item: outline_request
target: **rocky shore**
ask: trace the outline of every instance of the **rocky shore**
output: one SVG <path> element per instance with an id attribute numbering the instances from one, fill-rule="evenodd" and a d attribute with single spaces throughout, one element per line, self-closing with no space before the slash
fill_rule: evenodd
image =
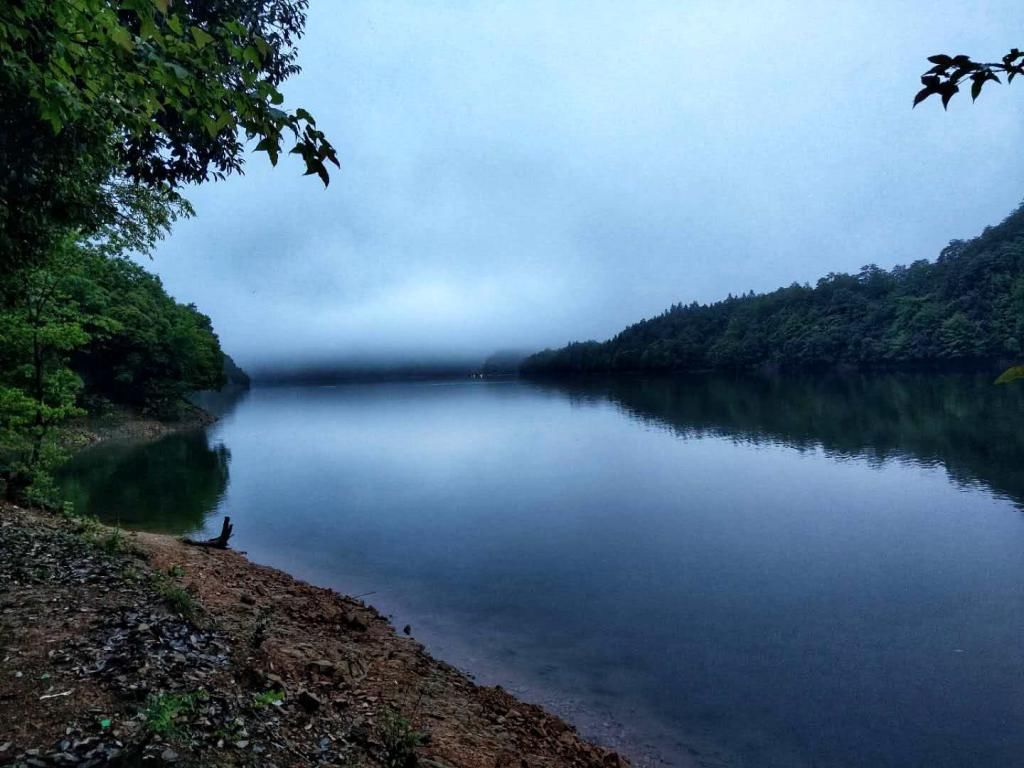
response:
<path id="1" fill-rule="evenodd" d="M 565 722 L 496 688 L 478 687 L 461 672 L 431 657 L 415 639 L 397 631 L 372 608 L 359 601 L 299 581 L 282 572 L 251 563 L 240 553 L 189 546 L 172 537 L 113 530 L 88 519 L 0 505 L 0 766 L 333 766 L 537 768 L 552 766 L 625 766 L 622 757 L 586 742 Z"/>

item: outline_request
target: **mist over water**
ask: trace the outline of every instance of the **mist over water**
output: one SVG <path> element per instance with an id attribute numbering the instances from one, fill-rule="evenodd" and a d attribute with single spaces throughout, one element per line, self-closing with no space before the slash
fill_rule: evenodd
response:
<path id="1" fill-rule="evenodd" d="M 573 719 L 586 732 L 645 760 L 788 767 L 1014 766 L 1024 748 L 1024 701 L 1019 694 L 1024 571 L 1024 443 L 1015 427 L 1024 408 L 1021 389 L 991 387 L 983 377 L 898 376 L 621 378 L 556 384 L 463 381 L 255 389 L 206 434 L 173 437 L 123 452 L 86 451 L 71 461 L 62 480 L 80 509 L 121 516 L 135 525 L 175 530 L 163 506 L 146 507 L 175 473 L 195 492 L 179 498 L 177 530 L 218 529 L 221 514 L 233 515 L 239 547 L 256 560 L 368 599 L 444 659 Z"/>

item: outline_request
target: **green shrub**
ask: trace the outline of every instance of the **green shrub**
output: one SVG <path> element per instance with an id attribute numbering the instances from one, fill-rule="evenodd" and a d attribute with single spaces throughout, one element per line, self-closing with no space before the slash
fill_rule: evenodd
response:
<path id="1" fill-rule="evenodd" d="M 181 694 L 153 694 L 148 698 L 143 714 L 146 730 L 150 733 L 166 737 L 179 735 L 183 730 L 179 721 L 182 716 L 192 714 L 196 711 L 198 705 L 208 698 L 204 690 Z"/>
<path id="2" fill-rule="evenodd" d="M 380 737 L 383 749 L 382 760 L 385 768 L 409 768 L 416 765 L 417 761 L 415 750 L 425 739 L 425 735 L 414 729 L 410 721 L 396 712 L 390 710 L 385 713 L 380 732 Z"/>

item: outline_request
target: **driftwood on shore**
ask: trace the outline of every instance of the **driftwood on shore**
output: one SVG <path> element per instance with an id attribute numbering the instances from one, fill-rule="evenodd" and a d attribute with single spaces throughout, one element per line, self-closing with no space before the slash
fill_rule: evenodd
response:
<path id="1" fill-rule="evenodd" d="M 224 518 L 222 529 L 219 536 L 207 540 L 199 541 L 191 539 L 186 537 L 181 540 L 185 543 L 190 545 L 223 549 L 228 549 L 228 541 L 233 533 L 233 525 L 230 521 L 230 516 Z"/>

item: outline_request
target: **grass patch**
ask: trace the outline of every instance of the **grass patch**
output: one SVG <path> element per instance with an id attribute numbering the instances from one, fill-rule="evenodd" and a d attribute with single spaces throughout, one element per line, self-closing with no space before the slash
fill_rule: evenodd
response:
<path id="1" fill-rule="evenodd" d="M 135 552 L 119 526 L 111 529 L 101 523 L 97 517 L 78 513 L 71 502 L 64 502 L 61 508 L 61 513 L 65 520 L 69 521 L 73 527 L 73 531 L 87 543 L 111 556 L 116 556 Z"/>
<path id="2" fill-rule="evenodd" d="M 150 733 L 166 737 L 178 736 L 183 731 L 180 720 L 183 716 L 190 715 L 194 713 L 199 705 L 207 699 L 206 691 L 197 691 L 192 693 L 151 695 L 148 699 L 142 714 L 145 720 L 145 728 Z"/>
<path id="3" fill-rule="evenodd" d="M 269 706 L 276 706 L 285 700 L 285 692 L 281 690 L 271 690 L 254 695 L 254 708 L 259 709 Z"/>
<path id="4" fill-rule="evenodd" d="M 195 619 L 199 612 L 199 605 L 191 593 L 173 580 L 170 576 L 160 573 L 155 573 L 152 579 L 154 589 L 163 599 L 172 610 L 187 619 Z"/>
<path id="5" fill-rule="evenodd" d="M 101 540 L 100 547 L 108 554 L 112 556 L 126 553 L 128 550 L 128 546 L 120 528 L 113 529 L 108 535 Z"/>

